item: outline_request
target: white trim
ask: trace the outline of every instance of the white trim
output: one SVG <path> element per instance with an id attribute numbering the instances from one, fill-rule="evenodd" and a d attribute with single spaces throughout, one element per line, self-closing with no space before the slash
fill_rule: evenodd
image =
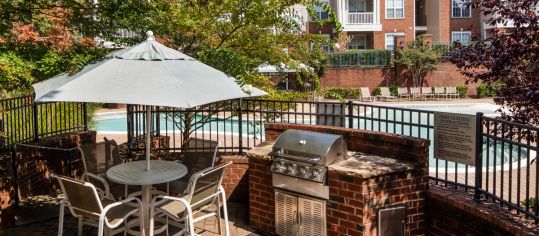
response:
<path id="1" fill-rule="evenodd" d="M 470 10 L 469 12 L 470 12 L 469 16 L 462 16 L 462 12 L 463 6 L 460 6 L 461 11 L 460 13 L 460 17 L 456 17 L 454 16 L 454 12 L 453 3 L 455 0 L 451 0 L 451 18 L 456 19 L 465 19 L 472 18 L 472 7 L 471 5 L 469 6 Z M 472 0 L 457 0 L 458 1 L 462 1 L 471 4 L 471 1 Z"/>
<path id="2" fill-rule="evenodd" d="M 384 49 L 389 50 L 387 49 L 388 43 L 387 36 L 393 36 L 393 42 L 395 37 L 396 36 L 405 36 L 405 33 L 403 32 L 397 32 L 393 33 L 385 33 L 384 38 L 385 44 Z M 393 45 L 395 50 L 395 47 L 398 45 Z"/>
<path id="3" fill-rule="evenodd" d="M 405 19 L 406 14 L 405 7 L 406 1 L 404 0 L 385 0 L 384 13 L 384 15 L 385 19 L 390 20 L 400 20 Z M 395 11 L 395 5 L 393 5 L 393 11 L 394 9 L 393 15 L 394 17 L 388 17 L 387 11 L 388 9 L 388 1 L 393 1 L 394 4 L 394 1 L 402 1 L 402 9 L 403 13 L 402 17 L 395 17 L 396 16 Z"/>

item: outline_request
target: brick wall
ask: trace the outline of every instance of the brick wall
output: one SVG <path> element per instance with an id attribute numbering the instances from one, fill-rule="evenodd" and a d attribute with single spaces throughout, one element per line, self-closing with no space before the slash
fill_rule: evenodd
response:
<path id="1" fill-rule="evenodd" d="M 426 193 L 426 204 L 425 208 L 426 220 L 426 229 L 427 235 L 439 236 L 454 235 L 491 235 L 495 236 L 510 235 L 528 236 L 539 235 L 539 227 L 529 219 L 519 216 L 495 203 L 485 202 L 479 204 L 473 201 L 473 193 L 469 192 L 465 192 L 460 189 L 444 188 L 431 183 L 430 188 Z"/>
<path id="2" fill-rule="evenodd" d="M 376 87 L 383 86 L 387 86 L 393 84 L 397 84 L 401 86 L 412 86 L 411 80 L 407 79 L 402 75 L 396 75 L 395 69 L 387 67 L 383 68 L 327 68 L 320 79 L 320 85 L 322 88 L 335 87 L 351 88 L 368 87 L 373 91 Z M 440 63 L 436 70 L 427 75 L 425 79 L 424 86 L 451 86 L 464 85 L 469 78 L 460 74 L 457 67 L 450 63 Z M 466 86 L 468 86 L 468 96 L 475 96 L 477 93 L 476 88 L 478 84 L 471 83 Z"/>
<path id="3" fill-rule="evenodd" d="M 414 25 L 415 12 L 414 5 L 414 0 L 405 0 L 405 7 L 404 12 L 405 16 L 404 19 L 386 19 L 385 7 L 386 1 L 384 0 L 380 0 L 380 21 L 382 25 L 382 31 L 378 31 L 374 32 L 374 48 L 379 49 L 385 49 L 385 33 L 392 33 L 396 32 L 401 33 L 405 33 L 405 41 L 410 41 L 415 38 Z"/>
<path id="4" fill-rule="evenodd" d="M 447 37 L 451 42 L 451 32 L 458 31 L 471 31 L 473 37 L 480 39 L 481 37 L 481 9 L 477 7 L 472 8 L 471 18 L 452 18 L 452 9 L 451 0 L 446 0 L 442 1 L 443 8 L 449 9 L 449 32 L 444 32 L 448 34 L 443 38 Z M 479 1 L 475 0 L 471 1 L 476 3 Z"/>
<path id="5" fill-rule="evenodd" d="M 274 189 L 272 186 L 272 177 L 270 171 L 270 167 L 271 161 L 269 160 L 257 159 L 253 158 L 249 160 L 249 213 L 250 225 L 254 228 L 262 231 L 271 233 L 275 232 L 275 215 L 274 210 L 275 200 Z"/>
<path id="6" fill-rule="evenodd" d="M 225 169 L 223 180 L 223 185 L 228 201 L 235 202 L 244 202 L 248 197 L 249 186 L 248 177 L 249 162 L 247 158 L 242 156 L 221 156 L 219 159 L 219 163 L 224 163 L 228 161 L 232 161 L 232 164 Z"/>
<path id="7" fill-rule="evenodd" d="M 50 172 L 68 175 L 68 152 L 50 150 L 42 151 L 27 149 L 20 147 L 17 157 L 17 170 L 19 190 L 19 195 L 22 200 L 27 196 L 50 193 L 53 182 L 50 176 Z M 2 167 L 0 200 L 1 198 L 0 225 L 11 225 L 15 223 L 13 206 L 15 199 L 15 190 L 13 186 L 14 181 L 12 167 L 11 156 L 10 152 L 1 153 L 1 167 Z M 85 132 L 77 132 L 50 137 L 46 138 L 35 144 L 36 145 L 63 148 L 71 148 L 82 144 L 95 143 L 96 134 L 94 130 Z M 79 158 L 78 152 L 71 152 L 72 168 L 72 174 L 76 176 L 82 165 L 80 162 L 76 162 Z"/>
<path id="8" fill-rule="evenodd" d="M 356 177 L 343 176 L 330 172 L 328 178 L 328 182 L 330 189 L 330 199 L 327 204 L 328 235 L 378 235 L 377 215 L 379 209 L 388 207 L 405 205 L 407 217 L 406 222 L 406 235 L 424 235 L 425 220 L 424 214 L 425 196 L 424 192 L 426 189 L 429 178 L 419 172 L 409 171 L 390 174 L 369 179 L 364 179 Z"/>

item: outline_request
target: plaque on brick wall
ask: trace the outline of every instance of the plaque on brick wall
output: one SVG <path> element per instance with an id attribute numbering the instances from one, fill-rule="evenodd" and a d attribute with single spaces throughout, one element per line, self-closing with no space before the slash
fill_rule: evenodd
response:
<path id="1" fill-rule="evenodd" d="M 470 165 L 475 165 L 476 139 L 476 116 L 474 115 L 439 112 L 435 112 L 434 117 L 434 157 L 438 159 L 446 160 L 458 163 Z"/>

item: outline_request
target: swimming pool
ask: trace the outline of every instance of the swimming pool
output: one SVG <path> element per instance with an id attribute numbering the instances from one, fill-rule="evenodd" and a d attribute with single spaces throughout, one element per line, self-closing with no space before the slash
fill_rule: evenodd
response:
<path id="1" fill-rule="evenodd" d="M 371 109 L 360 110 L 361 116 L 368 117 L 372 119 L 354 119 L 351 127 L 362 129 L 372 130 L 400 134 L 428 139 L 433 143 L 434 139 L 434 135 L 433 130 L 425 126 L 432 126 L 434 118 L 432 114 L 425 113 L 411 112 L 396 110 L 389 108 Z M 499 114 L 496 111 L 500 108 L 495 104 L 481 103 L 450 104 L 441 103 L 439 104 L 426 104 L 392 105 L 396 108 L 415 109 L 419 110 L 449 112 L 467 114 L 475 114 L 480 111 L 486 116 L 495 116 Z M 125 134 L 127 131 L 127 125 L 126 112 L 108 112 L 96 114 L 94 118 L 95 129 L 98 133 L 105 134 Z M 508 158 L 503 158 L 508 156 L 525 158 L 528 154 L 526 149 L 511 149 L 498 142 L 496 149 L 489 148 L 485 145 L 483 156 L 486 156 L 488 151 L 491 157 L 495 155 L 499 158 L 495 161 L 490 159 L 488 167 L 484 160 L 484 168 L 491 168 L 495 165 L 508 165 Z M 238 135 L 238 130 L 240 125 L 238 120 L 233 118 L 225 120 L 220 118 L 216 118 L 206 124 L 200 129 L 204 132 L 217 132 L 227 135 Z M 437 165 L 439 172 L 444 172 L 447 165 L 448 171 L 454 171 L 455 166 L 458 167 L 458 171 L 464 171 L 464 165 L 455 165 L 455 163 L 438 160 L 433 157 L 433 149 L 431 144 L 429 164 L 432 172 Z M 244 122 L 241 124 L 244 137 L 251 135 L 255 135 L 258 137 L 264 137 L 262 126 L 253 122 Z M 160 119 L 160 128 L 162 132 L 169 130 L 171 134 L 173 129 L 178 133 L 181 128 L 176 126 L 177 124 L 163 116 Z M 307 117 L 302 119 L 290 120 L 287 122 L 307 124 L 316 124 L 315 117 Z M 405 125 L 411 122 L 421 125 Z M 473 172 L 473 168 L 469 168 L 469 172 Z M 518 162 L 515 157 L 513 163 Z M 195 117 L 195 119 L 201 119 L 201 117 Z M 346 126 L 349 125 L 346 118 Z M 535 152 L 529 155 L 535 156 Z M 379 120 L 374 123 L 373 120 Z M 142 130 L 143 126 L 138 128 Z"/>

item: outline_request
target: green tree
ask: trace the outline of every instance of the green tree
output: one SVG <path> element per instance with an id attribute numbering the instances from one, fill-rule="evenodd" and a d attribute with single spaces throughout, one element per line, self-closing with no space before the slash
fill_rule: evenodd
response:
<path id="1" fill-rule="evenodd" d="M 435 50 L 430 44 L 425 41 L 424 37 L 419 36 L 413 41 L 409 42 L 405 48 L 400 48 L 396 49 L 394 64 L 398 66 L 402 66 L 407 69 L 407 73 L 411 75 L 412 81 L 414 87 L 422 86 L 425 76 L 436 68 L 441 58 L 441 54 L 439 50 Z"/>

